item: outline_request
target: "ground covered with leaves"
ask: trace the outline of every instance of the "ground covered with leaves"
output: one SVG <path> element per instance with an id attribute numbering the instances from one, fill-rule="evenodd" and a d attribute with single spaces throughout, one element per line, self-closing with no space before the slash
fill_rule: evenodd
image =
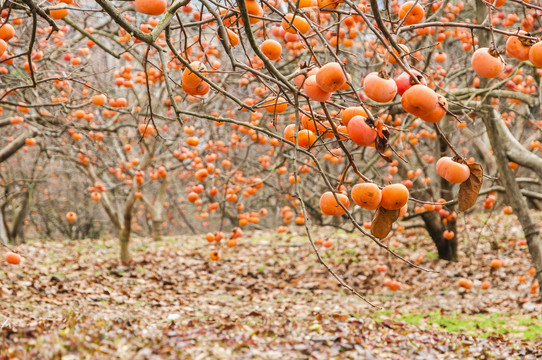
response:
<path id="1" fill-rule="evenodd" d="M 156 359 L 175 358 L 198 359 L 326 359 L 330 358 L 361 359 L 539 359 L 542 355 L 542 305 L 538 296 L 530 293 L 532 279 L 528 251 L 521 243 L 521 230 L 511 216 L 472 215 L 461 225 L 460 263 L 450 263 L 436 260 L 435 250 L 424 229 L 414 228 L 393 234 L 390 246 L 406 258 L 436 272 L 420 271 L 394 258 L 361 236 L 331 229 L 314 229 L 318 238 L 334 240 L 330 248 L 318 247 L 325 261 L 351 285 L 379 308 L 374 308 L 341 288 L 318 262 L 302 228 L 293 228 L 287 235 L 268 231 L 246 232 L 235 248 L 221 248 L 221 261 L 209 262 L 209 253 L 213 248 L 203 236 L 165 238 L 160 243 L 145 238 L 135 239 L 132 244 L 134 266 L 122 267 L 117 260 L 118 246 L 113 239 L 55 242 L 33 242 L 17 247 L 25 258 L 19 266 L 0 265 L 0 359 Z M 471 279 L 475 285 L 469 291 L 456 285 L 461 277 Z M 392 291 L 383 284 L 387 278 L 402 283 L 399 291 Z M 493 259 L 503 259 L 503 266 L 495 270 L 489 265 Z M 479 285 L 485 280 L 492 282 L 489 289 L 483 291 Z M 377 265 L 386 265 L 386 272 L 376 271 Z"/>

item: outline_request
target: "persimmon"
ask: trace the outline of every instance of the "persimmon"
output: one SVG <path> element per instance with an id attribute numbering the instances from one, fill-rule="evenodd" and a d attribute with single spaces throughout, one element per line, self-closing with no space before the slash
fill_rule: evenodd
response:
<path id="1" fill-rule="evenodd" d="M 363 107 L 349 107 L 344 109 L 341 112 L 341 120 L 343 124 L 343 125 L 348 126 L 349 121 L 355 116 L 361 116 L 367 119 L 368 115 L 367 113 Z"/>
<path id="2" fill-rule="evenodd" d="M 15 36 L 15 30 L 12 25 L 3 21 L 3 25 L 0 26 L 0 39 L 1 39 L 7 42 L 9 40 Z"/>
<path id="3" fill-rule="evenodd" d="M 311 7 L 318 6 L 318 1 L 316 0 L 300 0 L 299 3 L 299 8 Z"/>
<path id="4" fill-rule="evenodd" d="M 55 8 L 50 10 L 49 13 L 50 17 L 56 20 L 59 20 L 67 16 L 69 12 L 69 10 L 65 8 L 64 9 L 64 5 L 57 5 Z"/>
<path id="5" fill-rule="evenodd" d="M 188 67 L 183 71 L 182 78 L 182 85 L 191 88 L 195 88 L 199 85 L 204 82 L 202 78 L 198 76 L 195 72 L 192 72 Z M 190 63 L 190 68 L 194 69 L 198 71 L 203 74 L 207 70 L 204 64 L 198 61 L 193 61 L 195 62 Z"/>
<path id="6" fill-rule="evenodd" d="M 218 251 L 214 250 L 212 251 L 211 251 L 209 256 L 210 258 L 210 260 L 215 261 L 219 261 L 220 259 L 220 255 Z"/>
<path id="7" fill-rule="evenodd" d="M 308 21 L 306 20 L 298 14 L 297 14 L 287 13 L 282 21 L 281 25 L 284 30 L 289 33 L 296 34 L 298 30 L 300 34 L 304 34 L 308 32 L 310 28 Z"/>
<path id="8" fill-rule="evenodd" d="M 461 287 L 466 289 L 467 290 L 471 289 L 473 285 L 473 283 L 471 280 L 464 278 L 462 278 L 458 280 L 458 285 Z"/>
<path id="9" fill-rule="evenodd" d="M 370 183 L 362 183 L 354 185 L 351 191 L 351 197 L 355 204 L 368 210 L 376 210 L 380 205 L 382 197 L 382 192 L 376 184 Z"/>
<path id="10" fill-rule="evenodd" d="M 498 76 L 505 71 L 505 65 L 498 53 L 497 49 L 482 48 L 478 48 L 473 54 L 471 58 L 471 65 L 474 71 L 480 76 L 487 78 L 494 78 Z"/>
<path id="11" fill-rule="evenodd" d="M 432 113 L 435 109 L 438 103 L 438 96 L 433 90 L 428 87 L 423 85 L 418 84 L 413 86 L 406 90 L 402 96 L 401 101 L 402 106 L 404 110 L 413 115 L 419 117 L 427 116 Z"/>
<path id="12" fill-rule="evenodd" d="M 308 149 L 310 147 L 314 146 L 314 145 L 317 140 L 317 138 L 315 134 L 311 131 L 307 129 L 303 129 L 298 132 L 298 146 Z"/>
<path id="13" fill-rule="evenodd" d="M 282 113 L 287 110 L 287 105 L 288 105 L 286 101 L 283 97 L 279 97 L 265 101 L 263 105 L 266 112 L 271 113 Z"/>
<path id="14" fill-rule="evenodd" d="M 398 44 L 398 47 L 402 49 L 402 53 L 400 53 L 394 48 L 392 49 L 392 53 L 394 54 L 400 59 L 403 54 L 407 54 L 410 53 L 410 49 L 406 45 L 402 44 Z M 385 55 L 385 61 L 390 63 L 391 64 L 396 64 L 398 63 L 396 59 L 392 54 L 391 56 L 388 50 L 386 50 Z"/>
<path id="15" fill-rule="evenodd" d="M 538 67 L 542 67 L 542 42 L 537 42 L 537 43 L 533 45 L 530 49 L 529 54 L 529 60 L 534 66 Z"/>
<path id="16" fill-rule="evenodd" d="M 468 166 L 455 161 L 450 157 L 443 157 L 437 161 L 436 165 L 436 170 L 438 174 L 449 182 L 454 183 L 463 183 L 469 178 L 470 174 L 470 170 Z"/>
<path id="17" fill-rule="evenodd" d="M 446 98 L 439 94 L 437 94 L 438 98 L 438 103 L 434 110 L 429 114 L 424 116 L 419 117 L 424 121 L 430 123 L 436 123 L 440 121 L 445 116 L 447 112 L 446 111 L 448 108 L 448 103 L 446 99 Z"/>
<path id="18" fill-rule="evenodd" d="M 482 281 L 481 285 L 481 289 L 486 290 L 490 288 L 491 284 L 488 280 L 483 280 L 485 281 Z"/>
<path id="19" fill-rule="evenodd" d="M 446 53 L 442 52 L 438 52 L 435 56 L 435 61 L 438 63 L 443 63 L 447 60 L 447 56 Z"/>
<path id="20" fill-rule="evenodd" d="M 252 0 L 245 0 L 245 4 L 247 9 L 247 13 L 249 14 L 249 23 L 251 24 L 255 24 L 259 22 L 261 20 L 257 17 L 262 17 L 264 13 L 262 8 L 258 1 Z M 242 19 L 239 19 L 242 25 Z"/>
<path id="21" fill-rule="evenodd" d="M 340 0 L 317 0 L 318 2 L 318 6 L 322 9 L 336 9 L 342 1 Z"/>
<path id="22" fill-rule="evenodd" d="M 137 12 L 144 14 L 149 15 L 155 16 L 163 14 L 166 10 L 167 6 L 167 0 L 134 0 L 134 6 Z"/>
<path id="23" fill-rule="evenodd" d="M 303 90 L 306 95 L 312 100 L 319 102 L 325 102 L 331 98 L 331 92 L 326 92 L 319 87 L 317 83 L 315 75 L 310 75 L 305 81 L 303 85 Z"/>
<path id="24" fill-rule="evenodd" d="M 100 200 L 102 196 L 99 192 L 92 192 L 91 197 L 92 200 L 95 201 L 100 201 Z"/>
<path id="25" fill-rule="evenodd" d="M 295 124 L 290 124 L 284 129 L 283 136 L 286 140 L 293 142 L 294 144 L 295 142 Z"/>
<path id="26" fill-rule="evenodd" d="M 355 143 L 360 146 L 371 146 L 375 142 L 377 134 L 376 130 L 367 125 L 366 120 L 363 116 L 357 115 L 350 119 L 347 126 L 349 138 Z"/>
<path id="27" fill-rule="evenodd" d="M 343 87 L 346 83 L 347 79 L 340 64 L 336 62 L 331 62 L 326 64 L 319 69 L 316 74 L 316 82 L 319 87 L 325 92 L 331 93 L 336 91 Z"/>
<path id="28" fill-rule="evenodd" d="M 0 39 L 0 56 L 4 54 L 4 53 L 7 49 L 7 44 L 4 40 Z"/>
<path id="29" fill-rule="evenodd" d="M 499 259 L 493 259 L 490 264 L 491 268 L 497 269 L 503 266 L 503 261 Z"/>
<path id="30" fill-rule="evenodd" d="M 96 94 L 98 95 L 94 95 L 92 99 L 93 104 L 97 106 L 102 106 L 106 104 L 107 99 L 106 95 L 102 94 Z"/>
<path id="31" fill-rule="evenodd" d="M 5 254 L 5 261 L 10 264 L 14 265 L 18 265 L 19 264 L 21 260 L 21 256 L 20 255 L 10 251 Z"/>
<path id="32" fill-rule="evenodd" d="M 28 146 L 32 146 L 36 145 L 37 142 L 35 138 L 33 137 L 29 137 L 31 138 L 26 138 L 25 140 L 25 144 Z"/>
<path id="33" fill-rule="evenodd" d="M 366 95 L 370 99 L 380 103 L 385 103 L 390 102 L 394 98 L 397 93 L 397 86 L 394 80 L 392 79 L 384 72 L 376 73 L 378 72 L 374 72 L 368 74 L 363 81 L 363 87 Z"/>
<path id="34" fill-rule="evenodd" d="M 404 25 L 412 25 L 420 23 L 423 19 L 425 15 L 425 10 L 420 4 L 415 1 L 407 1 L 400 7 L 399 12 L 399 18 L 404 21 Z"/>
<path id="35" fill-rule="evenodd" d="M 409 192 L 407 188 L 402 184 L 392 184 L 385 186 L 382 190 L 381 195 L 382 197 L 380 205 L 387 210 L 396 210 L 400 209 L 407 204 L 409 196 Z"/>
<path id="36" fill-rule="evenodd" d="M 66 220 L 70 222 L 75 222 L 77 218 L 77 216 L 75 212 L 68 212 L 66 215 Z"/>
<path id="37" fill-rule="evenodd" d="M 319 203 L 322 214 L 326 215 L 339 216 L 345 214 L 345 210 L 341 207 L 335 198 L 334 194 L 330 191 L 323 193 Z M 345 195 L 340 193 L 336 193 L 337 198 L 342 205 L 347 209 L 348 209 L 350 203 L 348 197 Z"/>
<path id="38" fill-rule="evenodd" d="M 506 43 L 506 55 L 513 57 L 518 60 L 523 61 L 529 60 L 529 54 L 532 44 L 530 40 L 523 39 L 516 36 L 510 36 Z M 519 34 L 524 35 L 528 33 L 524 31 L 520 31 Z"/>
<path id="39" fill-rule="evenodd" d="M 239 37 L 234 31 L 229 29 L 224 29 L 226 30 L 226 34 L 228 38 L 228 41 L 232 47 L 235 47 L 239 42 Z M 220 34 L 216 34 L 218 35 L 216 36 L 220 38 Z"/>
<path id="40" fill-rule="evenodd" d="M 413 80 L 408 72 L 404 72 L 397 76 L 394 80 L 397 86 L 397 92 L 399 95 L 403 95 L 405 91 L 417 83 L 414 79 Z M 411 72 L 422 85 L 427 85 L 427 81 L 423 75 L 415 69 L 411 69 L 410 73 Z"/>
<path id="41" fill-rule="evenodd" d="M 270 60 L 276 60 L 280 58 L 282 51 L 282 46 L 275 40 L 271 39 L 267 39 L 260 45 L 260 49 L 266 57 Z"/>
<path id="42" fill-rule="evenodd" d="M 195 96 L 203 96 L 208 93 L 210 89 L 210 85 L 206 82 L 202 80 L 202 82 L 195 87 L 192 87 L 186 86 L 184 82 L 182 84 L 182 89 L 188 94 Z"/>

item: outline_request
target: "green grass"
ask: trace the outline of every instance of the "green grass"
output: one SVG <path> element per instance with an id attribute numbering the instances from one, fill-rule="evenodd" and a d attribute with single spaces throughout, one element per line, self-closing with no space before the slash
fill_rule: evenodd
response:
<path id="1" fill-rule="evenodd" d="M 371 317 L 378 322 L 386 319 L 390 319 L 415 325 L 435 328 L 445 330 L 451 332 L 463 333 L 486 338 L 500 334 L 517 334 L 516 337 L 522 340 L 533 340 L 542 338 L 542 322 L 534 316 L 532 317 L 516 314 L 513 315 L 504 313 L 484 314 L 466 315 L 468 314 L 456 313 L 442 314 L 437 311 L 429 313 L 413 313 L 401 314 L 393 316 L 391 310 L 374 312 Z"/>

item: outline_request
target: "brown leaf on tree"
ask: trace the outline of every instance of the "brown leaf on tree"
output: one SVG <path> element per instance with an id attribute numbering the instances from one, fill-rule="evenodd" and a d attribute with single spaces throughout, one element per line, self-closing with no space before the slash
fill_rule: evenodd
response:
<path id="1" fill-rule="evenodd" d="M 320 8 L 317 6 L 311 6 L 313 7 L 308 7 L 299 9 L 299 11 L 305 14 L 312 22 L 316 24 L 320 24 Z"/>
<path id="2" fill-rule="evenodd" d="M 394 210 L 387 210 L 382 207 L 380 207 L 376 212 L 371 224 L 371 233 L 375 236 L 380 239 L 384 239 L 388 235 L 392 228 L 393 224 L 398 218 L 400 213 L 400 209 Z"/>
<path id="3" fill-rule="evenodd" d="M 463 212 L 469 209 L 474 206 L 477 200 L 479 192 L 482 186 L 483 170 L 481 165 L 476 163 L 472 164 L 467 164 L 470 170 L 470 176 L 465 182 L 461 183 L 458 195 L 458 211 Z"/>

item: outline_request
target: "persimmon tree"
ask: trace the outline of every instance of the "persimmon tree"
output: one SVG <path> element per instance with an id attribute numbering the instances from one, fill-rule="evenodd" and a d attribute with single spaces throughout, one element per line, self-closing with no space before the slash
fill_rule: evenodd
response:
<path id="1" fill-rule="evenodd" d="M 63 1 L 40 3 L 23 0 L 3 1 L 0 34 L 1 123 L 14 135 L 4 143 L 6 158 L 39 139 L 40 146 L 72 166 L 90 187 L 89 197 L 101 205 L 120 239 L 122 262 L 129 263 L 129 238 L 137 221 L 145 222 L 156 240 L 169 228 L 173 234 L 183 226 L 203 232 L 214 247 L 209 258 L 219 260 L 225 231 L 233 228 L 226 245 L 234 247 L 243 227 L 276 226 L 270 211 L 286 225 L 292 222 L 304 227 L 319 260 L 344 287 L 359 295 L 322 261 L 310 231 L 313 225 L 330 225 L 359 233 L 399 259 L 409 262 L 387 246 L 390 235 L 405 228 L 397 221 L 421 218 L 442 259 L 456 261 L 458 241 L 457 218 L 472 210 L 481 196 L 484 210 L 494 208 L 497 194 L 518 218 L 524 232 L 539 283 L 542 279 L 542 241 L 528 207 L 540 208 L 539 178 L 542 174 L 539 133 L 542 44 L 539 39 L 541 6 L 524 0 L 433 1 L 321 0 L 242 0 L 218 2 L 210 0 Z"/>

